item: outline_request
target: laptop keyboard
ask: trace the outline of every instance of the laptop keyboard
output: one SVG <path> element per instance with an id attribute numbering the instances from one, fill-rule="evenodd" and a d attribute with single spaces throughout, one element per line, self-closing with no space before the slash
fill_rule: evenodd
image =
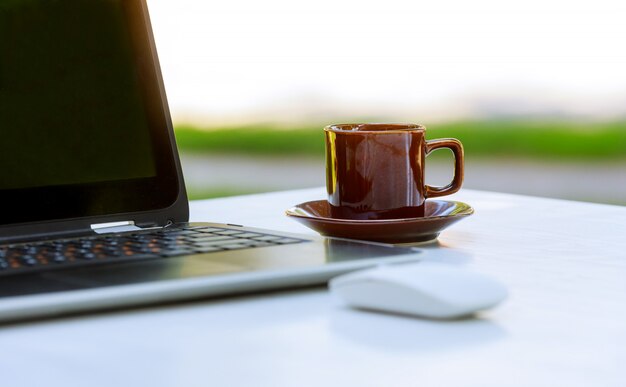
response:
<path id="1" fill-rule="evenodd" d="M 190 226 L 186 227 L 161 229 L 156 231 L 118 234 L 110 234 L 54 241 L 0 245 L 0 274 L 22 272 L 26 272 L 52 266 L 76 266 L 97 261 L 107 262 L 162 258 L 268 246 L 306 242 L 306 240 L 268 234 L 205 226 Z"/>

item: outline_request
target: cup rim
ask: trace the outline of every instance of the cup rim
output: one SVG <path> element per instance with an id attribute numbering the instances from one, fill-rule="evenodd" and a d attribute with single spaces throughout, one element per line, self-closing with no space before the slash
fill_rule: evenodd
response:
<path id="1" fill-rule="evenodd" d="M 351 133 L 355 134 L 362 133 L 395 133 L 418 132 L 422 132 L 426 130 L 425 126 L 419 124 L 403 123 L 344 123 L 342 124 L 331 124 L 324 127 L 324 131 L 330 132 Z M 379 130 L 356 130 L 356 128 L 364 126 L 385 126 L 390 127 L 389 129 Z"/>

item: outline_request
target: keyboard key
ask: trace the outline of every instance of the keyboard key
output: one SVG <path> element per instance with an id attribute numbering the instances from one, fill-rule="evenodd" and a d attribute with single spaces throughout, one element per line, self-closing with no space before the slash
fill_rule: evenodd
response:
<path id="1" fill-rule="evenodd" d="M 62 255 L 55 255 L 50 259 L 49 260 L 56 263 L 62 263 L 67 261 L 66 257 Z"/>
<path id="2" fill-rule="evenodd" d="M 178 230 L 174 232 L 177 235 L 192 235 L 197 233 L 197 231 L 193 230 Z"/>
<path id="3" fill-rule="evenodd" d="M 262 236 L 263 234 L 249 232 L 245 232 L 243 233 L 235 235 L 238 237 L 236 238 L 256 238 Z"/>
<path id="4" fill-rule="evenodd" d="M 38 250 L 36 247 L 32 246 L 30 247 L 26 247 L 21 251 L 26 254 L 35 254 L 39 251 Z"/>
<path id="5" fill-rule="evenodd" d="M 243 231 L 233 230 L 224 230 L 222 231 L 215 231 L 214 234 L 223 235 L 234 235 L 241 234 L 245 233 Z"/>
<path id="6" fill-rule="evenodd" d="M 205 243 L 217 241 L 231 240 L 235 239 L 229 236 L 212 235 L 208 235 L 201 238 L 194 238 L 190 240 L 191 242 L 195 244 L 200 243 Z"/>
<path id="7" fill-rule="evenodd" d="M 196 242 L 192 245 L 200 247 L 217 246 L 219 247 L 227 244 L 238 243 L 248 243 L 252 242 L 252 241 L 244 239 L 240 240 L 233 239 L 231 238 L 227 238 L 229 239 L 208 241 Z"/>
<path id="8" fill-rule="evenodd" d="M 197 234 L 186 235 L 180 238 L 187 240 L 205 239 L 208 238 L 222 238 L 227 236 L 222 236 L 213 234 L 203 233 L 195 233 Z"/>
<path id="9" fill-rule="evenodd" d="M 249 245 L 251 244 L 239 243 L 234 243 L 230 242 L 232 243 L 220 245 L 220 247 L 226 249 L 231 250 L 248 248 L 252 247 Z"/>
<path id="10" fill-rule="evenodd" d="M 27 257 L 22 257 L 21 262 L 23 264 L 27 266 L 34 266 L 38 264 L 38 262 L 34 257 L 26 256 Z"/>
<path id="11" fill-rule="evenodd" d="M 88 260 L 92 260 L 96 258 L 96 254 L 92 253 L 86 253 L 78 257 L 81 259 Z"/>

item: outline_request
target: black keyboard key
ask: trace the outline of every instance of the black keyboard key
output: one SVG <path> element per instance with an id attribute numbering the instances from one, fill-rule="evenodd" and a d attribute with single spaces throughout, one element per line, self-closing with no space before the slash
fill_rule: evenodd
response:
<path id="1" fill-rule="evenodd" d="M 27 256 L 23 257 L 22 256 L 21 262 L 23 265 L 30 266 L 34 266 L 38 264 L 38 260 L 33 257 Z"/>
<path id="2" fill-rule="evenodd" d="M 214 234 L 221 235 L 234 235 L 241 234 L 245 233 L 243 231 L 233 230 L 224 230 L 222 231 L 215 231 Z"/>
<path id="3" fill-rule="evenodd" d="M 197 233 L 197 231 L 193 230 L 177 230 L 173 232 L 176 235 L 181 235 L 179 236 L 186 235 L 193 235 Z"/>
<path id="4" fill-rule="evenodd" d="M 200 238 L 196 238 L 190 239 L 191 242 L 195 244 L 200 243 L 206 243 L 218 241 L 231 240 L 232 240 L 236 239 L 229 236 L 210 235 L 206 235 L 206 236 Z"/>
<path id="5" fill-rule="evenodd" d="M 57 263 L 63 263 L 67 261 L 66 257 L 63 255 L 55 255 L 50 258 L 49 257 L 49 261 Z"/>
<path id="6" fill-rule="evenodd" d="M 239 238 L 256 238 L 262 236 L 263 234 L 247 232 L 243 232 L 245 233 L 237 234 L 236 237 Z"/>
<path id="7" fill-rule="evenodd" d="M 236 243 L 230 242 L 232 243 L 220 245 L 219 247 L 230 250 L 242 249 L 246 248 L 250 248 L 251 246 L 250 244 L 240 243 Z"/>
<path id="8" fill-rule="evenodd" d="M 230 238 L 226 239 L 219 240 L 203 241 L 198 241 L 193 243 L 193 246 L 199 246 L 197 247 L 208 246 L 221 246 L 225 244 L 230 244 L 240 242 L 239 240 L 238 240 Z M 245 242 L 247 240 L 241 240 L 241 242 Z"/>
<path id="9" fill-rule="evenodd" d="M 36 247 L 32 246 L 28 247 L 26 247 L 22 249 L 22 252 L 26 254 L 35 254 L 39 251 L 38 250 Z"/>
<path id="10" fill-rule="evenodd" d="M 194 233 L 196 234 L 191 234 L 183 236 L 181 236 L 181 239 L 190 240 L 200 239 L 209 238 L 214 238 L 225 237 L 223 236 L 217 235 L 210 233 Z"/>

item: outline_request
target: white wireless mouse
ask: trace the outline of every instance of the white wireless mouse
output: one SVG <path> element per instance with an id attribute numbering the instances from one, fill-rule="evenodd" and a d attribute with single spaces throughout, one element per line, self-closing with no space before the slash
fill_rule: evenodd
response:
<path id="1" fill-rule="evenodd" d="M 391 265 L 346 274 L 332 279 L 329 283 L 330 291 L 351 307 L 434 318 L 457 318 L 490 308 L 502 302 L 507 296 L 507 290 L 502 284 L 486 276 L 450 265 L 423 262 L 415 264 Z"/>

